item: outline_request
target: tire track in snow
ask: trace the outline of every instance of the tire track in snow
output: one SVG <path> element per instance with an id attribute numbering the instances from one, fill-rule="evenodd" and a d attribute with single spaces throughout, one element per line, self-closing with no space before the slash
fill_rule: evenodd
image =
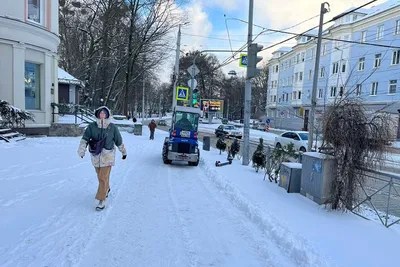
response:
<path id="1" fill-rule="evenodd" d="M 186 252 L 189 256 L 190 260 L 190 262 L 188 266 L 198 266 L 199 260 L 198 256 L 194 247 L 194 245 L 186 224 L 184 220 L 181 215 L 180 217 L 179 210 L 179 209 L 176 198 L 173 196 L 171 182 L 171 166 L 166 166 L 167 171 L 168 187 L 169 196 L 172 202 L 174 207 L 175 217 L 178 221 L 183 235 L 186 246 Z M 174 175 L 175 179 L 176 175 Z"/>
<path id="2" fill-rule="evenodd" d="M 28 174 L 19 175 L 11 177 L 0 179 L 0 181 L 10 181 L 22 178 L 27 178 L 31 177 L 48 175 L 57 174 L 61 172 L 70 170 L 87 164 L 87 162 L 83 162 L 64 168 L 58 168 L 50 169 L 42 171 L 36 172 L 31 172 Z"/>
<path id="3" fill-rule="evenodd" d="M 197 250 L 202 252 L 202 261 L 197 264 L 203 266 L 207 265 L 215 266 L 230 266 L 233 264 L 246 264 L 246 266 L 297 266 L 283 255 L 276 247 L 274 243 L 269 241 L 258 228 L 249 222 L 245 216 L 211 185 L 200 168 L 201 167 L 175 166 L 170 167 L 175 168 L 176 174 L 172 177 L 175 182 L 173 186 L 177 200 L 176 200 L 178 208 L 183 214 L 181 218 L 191 230 L 197 232 Z M 242 256 L 246 259 L 239 259 L 241 251 L 237 251 L 235 245 L 237 241 L 240 246 L 240 250 L 253 252 Z M 204 246 L 211 246 L 213 251 L 204 250 Z M 246 263 L 240 261 L 253 259 Z M 191 218 L 194 211 L 196 214 L 192 216 L 197 218 Z M 197 197 L 197 203 L 193 196 Z"/>
<path id="4" fill-rule="evenodd" d="M 186 247 L 185 240 L 180 236 L 176 234 L 180 232 L 180 226 L 177 221 L 173 207 L 168 199 L 169 195 L 165 170 L 159 155 L 154 159 L 154 149 L 156 144 L 159 151 L 158 143 L 155 143 L 133 160 L 141 167 L 134 169 L 133 176 L 122 189 L 118 207 L 115 207 L 111 213 L 115 221 L 110 221 L 101 228 L 102 235 L 92 241 L 82 261 L 82 266 L 188 266 L 181 263 L 186 261 L 187 256 L 181 255 L 182 245 Z M 156 160 L 160 163 L 149 168 L 145 163 L 149 160 Z"/>
<path id="5" fill-rule="evenodd" d="M 88 254 L 90 249 L 93 245 L 94 242 L 99 235 L 101 235 L 101 231 L 108 220 L 108 218 L 113 211 L 113 206 L 118 204 L 117 203 L 120 199 L 121 191 L 124 190 L 127 180 L 131 178 L 130 176 L 136 166 L 134 164 L 129 164 L 129 162 L 127 157 L 126 164 L 130 165 L 127 170 L 121 171 L 124 175 L 123 176 L 122 182 L 119 183 L 119 186 L 115 185 L 117 184 L 110 176 L 110 186 L 112 190 L 110 193 L 109 197 L 106 202 L 106 206 L 105 210 L 101 211 L 98 216 L 103 218 L 100 224 L 97 224 L 93 233 L 83 249 L 79 255 L 79 257 L 72 266 L 81 266 L 85 258 Z M 145 150 L 149 145 L 138 144 L 134 146 L 127 146 L 127 154 L 129 154 L 129 151 L 141 150 Z M 144 167 L 143 165 L 138 169 L 143 169 Z M 116 263 L 118 259 L 114 259 Z M 118 266 L 117 264 L 112 266 Z M 106 213 L 106 216 L 103 214 Z M 113 200 L 112 202 L 109 200 Z"/>
<path id="6" fill-rule="evenodd" d="M 77 202 L 71 199 L 66 205 L 57 209 L 54 214 L 39 226 L 32 227 L 24 233 L 25 237 L 13 248 L 6 250 L 0 257 L 5 259 L 4 266 L 41 266 L 45 265 L 54 266 L 74 266 L 79 263 L 83 252 L 86 248 L 89 242 L 98 232 L 98 226 L 105 222 L 112 207 L 113 199 L 112 195 L 118 195 L 119 186 L 113 186 L 113 191 L 109 198 L 108 204 L 108 208 L 100 213 L 95 211 L 94 206 L 89 208 L 87 204 L 93 202 L 93 192 L 89 189 L 89 185 L 95 182 L 95 174 L 93 170 L 93 177 L 84 177 L 84 182 L 83 186 L 88 195 Z M 115 168 L 111 175 L 111 182 L 113 185 L 113 176 L 121 175 L 122 185 L 133 168 L 131 164 L 125 168 Z M 70 214 L 65 212 L 70 210 Z M 0 261 L 0 266 L 4 265 Z M 71 208 L 74 206 L 78 208 Z"/>

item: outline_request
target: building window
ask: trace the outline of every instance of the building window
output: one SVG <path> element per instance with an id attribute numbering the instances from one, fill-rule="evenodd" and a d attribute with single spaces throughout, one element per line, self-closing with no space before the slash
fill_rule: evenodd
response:
<path id="1" fill-rule="evenodd" d="M 327 44 L 323 44 L 322 55 L 325 56 L 327 51 Z"/>
<path id="2" fill-rule="evenodd" d="M 300 101 L 301 98 L 301 94 L 302 96 L 301 91 L 299 91 L 298 94 L 298 98 Z"/>
<path id="3" fill-rule="evenodd" d="M 384 30 L 384 25 L 379 25 L 381 26 L 378 26 L 377 30 L 377 34 L 376 39 L 379 40 L 383 38 Z"/>
<path id="4" fill-rule="evenodd" d="M 393 51 L 392 58 L 392 65 L 396 65 L 399 64 L 400 60 L 400 50 L 395 50 L 397 51 Z"/>
<path id="5" fill-rule="evenodd" d="M 300 54 L 297 54 L 296 57 L 296 64 L 300 63 Z"/>
<path id="6" fill-rule="evenodd" d="M 330 90 L 330 97 L 335 97 L 336 95 L 337 87 L 333 86 L 332 86 Z"/>
<path id="7" fill-rule="evenodd" d="M 346 72 L 346 63 L 345 61 L 342 65 L 342 73 Z"/>
<path id="8" fill-rule="evenodd" d="M 339 73 L 338 72 L 339 68 L 339 64 L 340 63 L 337 62 L 333 63 L 333 74 Z"/>
<path id="9" fill-rule="evenodd" d="M 375 96 L 377 95 L 378 87 L 378 82 L 373 82 L 371 85 L 371 90 L 370 95 Z"/>
<path id="10" fill-rule="evenodd" d="M 397 85 L 397 80 L 390 80 L 389 83 L 389 94 L 394 94 L 396 93 Z"/>
<path id="11" fill-rule="evenodd" d="M 302 52 L 301 55 L 301 59 L 303 63 L 305 60 L 305 52 Z"/>
<path id="12" fill-rule="evenodd" d="M 341 98 L 344 94 L 344 87 L 342 86 L 341 85 L 339 91 L 339 95 Z"/>
<path id="13" fill-rule="evenodd" d="M 298 91 L 293 91 L 292 96 L 292 100 L 296 100 L 297 92 Z"/>
<path id="14" fill-rule="evenodd" d="M 400 34 L 400 20 L 397 20 L 396 22 L 395 33 L 396 35 Z"/>
<path id="15" fill-rule="evenodd" d="M 278 73 L 279 69 L 279 65 L 276 65 L 275 68 L 275 72 Z"/>
<path id="16" fill-rule="evenodd" d="M 359 71 L 363 71 L 365 66 L 365 57 L 363 57 L 359 59 L 358 65 L 358 69 Z"/>
<path id="17" fill-rule="evenodd" d="M 303 72 L 299 72 L 299 81 L 302 81 L 303 79 Z"/>
<path id="18" fill-rule="evenodd" d="M 316 49 L 314 48 L 312 48 L 311 51 L 311 59 L 313 59 L 314 58 L 316 53 Z"/>
<path id="19" fill-rule="evenodd" d="M 320 78 L 324 78 L 325 71 L 325 67 L 321 67 L 320 72 Z"/>
<path id="20" fill-rule="evenodd" d="M 34 22 L 38 23 L 43 24 L 43 0 L 26 0 L 27 2 L 27 19 Z"/>
<path id="21" fill-rule="evenodd" d="M 356 96 L 360 96 L 362 92 L 362 84 L 357 84 L 356 87 L 356 93 L 355 91 Z"/>
<path id="22" fill-rule="evenodd" d="M 321 99 L 322 99 L 323 95 L 323 89 L 319 89 L 318 92 L 318 98 Z"/>
<path id="23" fill-rule="evenodd" d="M 367 31 L 362 31 L 361 34 L 361 42 L 364 43 L 366 42 Z"/>
<path id="24" fill-rule="evenodd" d="M 310 68 L 308 75 L 308 80 L 311 80 L 312 78 L 312 71 Z"/>
<path id="25" fill-rule="evenodd" d="M 30 110 L 38 110 L 41 108 L 40 104 L 40 66 L 41 65 L 28 62 L 25 62 L 25 109 Z"/>
<path id="26" fill-rule="evenodd" d="M 375 54 L 374 67 L 375 68 L 376 68 L 380 67 L 381 63 L 381 54 Z"/>

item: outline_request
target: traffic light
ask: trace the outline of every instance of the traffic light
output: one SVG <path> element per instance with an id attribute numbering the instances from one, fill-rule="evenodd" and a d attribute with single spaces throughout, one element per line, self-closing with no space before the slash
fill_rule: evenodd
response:
<path id="1" fill-rule="evenodd" d="M 198 89 L 194 89 L 193 92 L 193 97 L 192 106 L 194 106 L 198 105 Z"/>
<path id="2" fill-rule="evenodd" d="M 260 73 L 261 69 L 257 68 L 257 63 L 258 63 L 264 58 L 260 56 L 257 56 L 257 53 L 261 51 L 263 48 L 263 46 L 256 43 L 251 43 L 248 50 L 248 54 L 247 63 L 248 63 L 247 68 L 247 79 L 252 78 L 256 76 Z"/>

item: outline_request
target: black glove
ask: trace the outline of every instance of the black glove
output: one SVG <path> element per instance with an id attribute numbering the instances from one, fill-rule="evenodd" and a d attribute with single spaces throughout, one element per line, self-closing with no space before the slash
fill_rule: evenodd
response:
<path id="1" fill-rule="evenodd" d="M 124 161 L 126 159 L 127 155 L 123 155 L 122 158 Z"/>

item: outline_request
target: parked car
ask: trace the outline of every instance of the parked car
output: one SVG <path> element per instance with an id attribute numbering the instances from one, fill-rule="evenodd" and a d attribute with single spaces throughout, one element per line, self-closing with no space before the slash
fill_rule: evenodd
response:
<path id="1" fill-rule="evenodd" d="M 236 129 L 237 128 L 233 125 L 220 125 L 215 131 L 216 138 L 217 137 L 221 137 L 219 136 L 224 135 L 228 137 L 233 137 L 241 139 L 242 137 L 242 132 Z"/>
<path id="2" fill-rule="evenodd" d="M 166 120 L 164 120 L 162 119 L 158 121 L 158 125 L 161 126 L 167 126 Z"/>
<path id="3" fill-rule="evenodd" d="M 295 150 L 302 151 L 300 152 L 305 152 L 307 151 L 308 143 L 308 139 L 309 133 L 305 131 L 288 131 L 283 133 L 279 136 L 275 138 L 275 147 L 280 148 L 289 144 L 289 143 L 293 143 L 294 145 Z"/>

